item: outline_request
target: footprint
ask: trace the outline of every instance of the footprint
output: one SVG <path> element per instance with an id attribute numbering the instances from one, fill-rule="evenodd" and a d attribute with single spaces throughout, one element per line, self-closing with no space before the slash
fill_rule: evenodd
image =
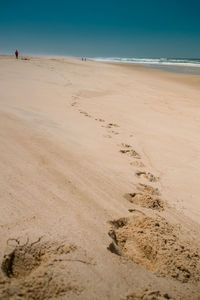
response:
<path id="1" fill-rule="evenodd" d="M 154 175 L 149 172 L 142 171 L 138 171 L 134 174 L 136 174 L 136 176 L 141 178 L 141 177 L 146 179 L 151 182 L 155 182 L 158 181 L 159 178 L 154 176 Z"/>
<path id="2" fill-rule="evenodd" d="M 70 105 L 73 106 L 74 106 L 78 103 L 76 102 L 74 102 Z"/>
<path id="3" fill-rule="evenodd" d="M 160 195 L 160 193 L 158 189 L 148 185 L 142 184 L 138 184 L 136 187 L 136 191 L 132 192 L 134 193 L 129 193 L 124 195 L 124 198 L 130 202 L 136 205 L 147 208 L 160 211 L 163 211 L 165 206 L 166 206 L 164 201 L 159 197 Z"/>
<path id="4" fill-rule="evenodd" d="M 85 252 L 73 244 L 67 243 L 65 241 L 47 242 L 43 242 L 41 237 L 36 241 L 30 244 L 29 240 L 24 244 L 21 245 L 19 239 L 11 239 L 16 242 L 4 257 L 1 266 L 4 276 L 5 285 L 0 285 L 0 294 L 3 299 L 10 299 L 9 297 L 12 293 L 16 294 L 17 299 L 29 299 L 46 300 L 52 298 L 57 299 L 57 297 L 63 296 L 69 293 L 69 295 L 74 294 L 79 295 L 85 288 L 80 284 L 75 272 L 64 272 L 63 269 L 69 270 L 69 263 L 72 270 L 74 264 L 79 263 L 89 265 L 94 263 L 87 257 Z"/>
<path id="5" fill-rule="evenodd" d="M 169 222 L 164 218 L 159 216 L 138 215 L 140 216 L 132 216 L 111 221 L 110 223 L 112 227 L 108 234 L 112 239 L 112 241 L 121 254 L 134 262 L 157 275 L 165 277 L 169 277 L 182 283 L 189 283 L 198 284 L 199 280 L 200 266 L 200 253 L 199 248 L 196 243 L 192 241 L 185 231 L 180 232 L 180 228 Z"/>
<path id="6" fill-rule="evenodd" d="M 136 205 L 138 205 L 142 207 L 154 210 L 163 211 L 164 209 L 164 202 L 157 196 L 151 195 L 151 194 L 133 193 L 128 193 L 130 194 L 125 194 L 124 197 L 126 199 L 130 202 Z"/>
<path id="7" fill-rule="evenodd" d="M 108 126 L 113 127 L 119 127 L 119 125 L 114 123 L 109 123 Z"/>
<path id="8" fill-rule="evenodd" d="M 143 164 L 143 162 L 136 160 L 138 161 L 134 161 L 129 164 L 136 167 L 141 167 L 142 168 L 146 166 Z"/>
<path id="9" fill-rule="evenodd" d="M 137 190 L 138 190 L 143 193 L 147 193 L 148 194 L 160 196 L 160 193 L 158 188 L 155 188 L 149 185 L 144 184 L 140 183 L 137 185 Z"/>
<path id="10" fill-rule="evenodd" d="M 125 143 L 121 143 L 121 146 L 127 148 L 131 148 L 131 145 Z"/>
<path id="11" fill-rule="evenodd" d="M 58 256 L 62 254 L 67 254 L 71 252 L 76 250 L 76 246 L 71 244 L 69 245 L 62 244 L 57 243 L 53 244 L 47 243 L 41 243 L 42 238 L 41 236 L 38 240 L 30 244 L 28 239 L 25 244 L 21 245 L 18 239 L 14 240 L 17 244 L 13 250 L 9 254 L 5 255 L 1 266 L 2 270 L 7 277 L 12 278 L 19 278 L 28 276 L 32 272 L 43 264 L 49 260 L 54 256 Z"/>
<path id="12" fill-rule="evenodd" d="M 119 125 L 114 123 L 110 123 L 105 126 L 101 126 L 107 128 L 119 127 Z"/>
<path id="13" fill-rule="evenodd" d="M 106 121 L 100 118 L 99 119 L 97 118 L 95 120 L 100 122 L 104 122 Z"/>
<path id="14" fill-rule="evenodd" d="M 79 112 L 87 117 L 91 117 L 89 118 L 93 117 L 86 112 L 81 110 L 80 110 L 79 111 Z"/>
<path id="15" fill-rule="evenodd" d="M 131 157 L 133 157 L 137 159 L 141 159 L 140 155 L 134 150 L 132 149 L 122 149 L 119 151 L 123 154 L 125 154 Z"/>

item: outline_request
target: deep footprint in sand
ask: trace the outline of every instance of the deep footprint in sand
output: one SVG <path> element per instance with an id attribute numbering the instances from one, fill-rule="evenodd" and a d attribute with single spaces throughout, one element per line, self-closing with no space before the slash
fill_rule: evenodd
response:
<path id="1" fill-rule="evenodd" d="M 144 178 L 151 182 L 155 182 L 159 180 L 159 178 L 154 176 L 154 175 L 149 172 L 142 171 L 138 171 L 135 173 L 137 177 L 142 178 Z"/>
<path id="2" fill-rule="evenodd" d="M 35 299 L 40 300 L 54 298 L 68 294 L 76 294 L 78 295 L 83 291 L 84 287 L 79 282 L 76 277 L 76 273 L 65 272 L 65 276 L 63 276 L 63 268 L 67 269 L 68 264 L 82 264 L 86 265 L 92 264 L 91 260 L 87 258 L 85 252 L 82 251 L 73 244 L 69 244 L 64 241 L 56 242 L 42 242 L 40 237 L 36 242 L 32 243 L 27 242 L 26 244 L 20 245 L 19 241 L 15 240 L 17 245 L 7 254 L 5 254 L 1 267 L 1 269 L 4 275 L 4 279 L 0 278 L 0 283 L 3 279 L 4 284 L 0 286 L 0 299 L 11 299 L 12 292 L 16 295 L 20 294 L 23 299 Z"/>
<path id="3" fill-rule="evenodd" d="M 112 227 L 108 234 L 113 240 L 112 245 L 107 249 L 113 253 L 116 253 L 110 249 L 116 249 L 118 255 L 122 255 L 130 259 L 135 263 L 158 275 L 171 277 L 183 283 L 187 283 L 188 282 L 197 284 L 200 280 L 200 253 L 199 249 L 193 240 L 185 239 L 186 233 L 184 232 L 180 232 L 180 228 L 166 221 L 165 219 L 158 216 L 152 217 L 145 215 L 134 216 L 133 217 L 123 218 L 111 221 Z"/>
<path id="4" fill-rule="evenodd" d="M 136 187 L 135 191 L 134 192 L 125 194 L 124 197 L 126 199 L 130 202 L 136 205 L 138 205 L 142 207 L 160 211 L 164 210 L 164 207 L 168 205 L 159 197 L 160 195 L 158 188 L 155 188 L 149 185 L 147 185 L 139 183 Z"/>
<path id="5" fill-rule="evenodd" d="M 125 199 L 126 199 L 130 202 L 136 205 L 138 205 L 142 207 L 151 209 L 160 211 L 164 210 L 164 202 L 157 196 L 156 196 L 149 194 L 138 193 L 134 192 L 135 193 L 129 193 L 124 195 Z"/>

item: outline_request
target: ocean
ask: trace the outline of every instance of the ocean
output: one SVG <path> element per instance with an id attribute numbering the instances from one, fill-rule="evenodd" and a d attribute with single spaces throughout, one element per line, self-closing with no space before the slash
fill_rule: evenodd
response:
<path id="1" fill-rule="evenodd" d="M 92 60 L 106 62 L 110 62 L 139 64 L 149 68 L 160 69 L 165 71 L 172 72 L 191 74 L 200 75 L 200 59 L 198 58 L 189 58 L 185 59 L 181 58 L 159 58 L 155 59 L 145 58 L 125 58 L 113 57 L 109 58 L 97 57 L 95 58 L 91 58 Z"/>

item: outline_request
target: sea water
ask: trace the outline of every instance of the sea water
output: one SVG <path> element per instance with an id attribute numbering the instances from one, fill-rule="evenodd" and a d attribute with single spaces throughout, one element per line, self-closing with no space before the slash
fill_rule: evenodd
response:
<path id="1" fill-rule="evenodd" d="M 152 68 L 159 69 L 171 72 L 184 73 L 191 74 L 200 75 L 200 59 L 198 58 L 185 58 L 187 59 L 181 58 L 157 58 L 153 59 L 149 58 L 126 58 L 112 57 L 108 58 L 102 57 L 95 57 L 97 58 L 92 58 L 92 60 L 106 62 L 128 63 L 139 64 L 144 65 L 147 67 Z"/>

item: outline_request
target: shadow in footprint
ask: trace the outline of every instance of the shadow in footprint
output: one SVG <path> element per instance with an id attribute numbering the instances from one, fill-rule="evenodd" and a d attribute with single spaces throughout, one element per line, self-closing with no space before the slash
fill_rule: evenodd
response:
<path id="1" fill-rule="evenodd" d="M 104 122 L 106 121 L 100 118 L 99 119 L 97 118 L 95 120 L 100 122 Z"/>
<path id="2" fill-rule="evenodd" d="M 137 177 L 142 178 L 144 178 L 151 182 L 155 182 L 159 180 L 159 178 L 154 176 L 154 175 L 149 172 L 142 171 L 138 171 L 135 173 Z"/>
<path id="3" fill-rule="evenodd" d="M 120 153 L 125 154 L 130 157 L 133 157 L 137 159 L 141 159 L 140 155 L 134 150 L 132 149 L 122 149 L 121 148 Z"/>
<path id="4" fill-rule="evenodd" d="M 79 112 L 84 115 L 84 116 L 89 117 L 91 118 L 92 116 L 87 113 L 88 112 L 82 111 L 80 110 Z"/>
<path id="5" fill-rule="evenodd" d="M 137 167 L 138 167 L 142 168 L 145 167 L 144 163 L 141 161 L 136 160 L 136 161 L 131 162 L 130 165 Z"/>

